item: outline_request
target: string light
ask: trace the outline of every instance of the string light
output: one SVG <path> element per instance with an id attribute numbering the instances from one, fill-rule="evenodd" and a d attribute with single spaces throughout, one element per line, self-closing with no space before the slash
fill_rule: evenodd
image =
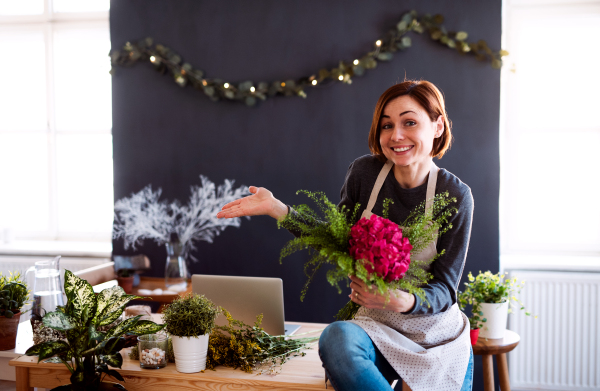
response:
<path id="1" fill-rule="evenodd" d="M 208 84 L 206 80 L 202 80 L 202 82 L 203 86 L 207 86 L 207 84 Z"/>
<path id="2" fill-rule="evenodd" d="M 313 80 L 312 83 L 313 87 L 315 85 L 317 85 L 317 80 Z"/>
<path id="3" fill-rule="evenodd" d="M 157 62 L 156 61 L 156 57 L 154 56 L 150 56 L 150 61 L 153 63 Z"/>
<path id="4" fill-rule="evenodd" d="M 344 79 L 344 76 L 342 75 L 341 75 L 337 78 L 341 81 L 345 80 Z"/>
<path id="5" fill-rule="evenodd" d="M 253 94 L 255 92 L 255 88 L 253 85 L 250 89 L 250 90 Z"/>
<path id="6" fill-rule="evenodd" d="M 229 88 L 229 83 L 224 83 L 224 88 Z"/>
<path id="7" fill-rule="evenodd" d="M 376 46 L 380 47 L 382 45 L 382 41 L 381 40 L 377 40 L 375 44 L 376 44 Z"/>
<path id="8" fill-rule="evenodd" d="M 282 82 L 281 85 L 281 87 L 285 87 L 286 83 L 284 82 Z"/>
<path id="9" fill-rule="evenodd" d="M 358 65 L 359 64 L 359 60 L 357 59 L 356 58 L 353 62 L 354 65 Z"/>

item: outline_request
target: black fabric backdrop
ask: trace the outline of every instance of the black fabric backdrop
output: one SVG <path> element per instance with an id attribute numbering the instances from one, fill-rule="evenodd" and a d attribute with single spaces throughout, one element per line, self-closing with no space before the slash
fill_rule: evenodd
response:
<path id="1" fill-rule="evenodd" d="M 499 194 L 499 118 L 500 72 L 470 56 L 462 56 L 418 34 L 411 34 L 414 46 L 361 77 L 355 77 L 352 85 L 339 84 L 307 90 L 308 99 L 277 97 L 250 108 L 238 102 L 211 102 L 202 92 L 177 86 L 170 77 L 158 74 L 150 64 L 138 64 L 131 68 L 118 68 L 113 78 L 113 109 L 114 183 L 115 201 L 150 184 L 163 189 L 163 198 L 187 201 L 190 185 L 198 184 L 201 173 L 219 185 L 226 178 L 235 179 L 237 184 L 265 186 L 286 204 L 306 203 L 306 197 L 294 195 L 297 189 L 322 190 L 336 203 L 347 167 L 355 158 L 368 153 L 367 136 L 375 103 L 384 89 L 406 78 L 430 80 L 444 92 L 455 139 L 452 149 L 438 164 L 458 176 L 471 187 L 475 202 L 473 229 L 463 282 L 468 271 L 499 270 L 498 198 Z M 396 24 L 403 13 L 415 8 L 419 13 L 443 14 L 448 30 L 469 32 L 469 40 L 485 39 L 493 50 L 500 49 L 501 23 L 501 0 L 416 1 L 380 0 L 375 1 L 319 0 L 270 1 L 120 0 L 111 2 L 110 25 L 112 47 L 119 50 L 125 42 L 150 36 L 179 53 L 184 60 L 205 71 L 206 75 L 234 82 L 284 80 L 312 74 L 322 67 L 334 68 L 340 60 L 353 60 L 371 49 L 374 41 Z M 303 263 L 308 254 L 296 255 L 279 264 L 279 250 L 292 236 L 286 231 L 277 229 L 274 219 L 256 216 L 249 221 L 244 219 L 240 228 L 228 228 L 212 244 L 201 242 L 195 255 L 200 261 L 189 265 L 192 273 L 279 277 L 284 281 L 286 318 L 292 321 L 331 322 L 335 313 L 347 300 L 347 294 L 340 295 L 325 281 L 324 272 L 316 278 L 303 303 L 298 299 L 304 282 Z M 166 251 L 148 240 L 137 250 L 150 256 L 155 276 L 163 276 Z M 114 241 L 114 254 L 131 254 L 120 241 Z"/>

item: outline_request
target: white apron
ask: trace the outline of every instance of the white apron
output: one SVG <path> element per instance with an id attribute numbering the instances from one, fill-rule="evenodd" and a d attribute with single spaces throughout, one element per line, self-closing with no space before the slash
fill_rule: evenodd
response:
<path id="1" fill-rule="evenodd" d="M 446 312 L 430 315 L 407 315 L 385 310 L 360 308 L 352 322 L 364 329 L 379 350 L 408 386 L 414 391 L 434 391 L 438 390 L 461 391 L 470 357 L 469 321 L 455 303 Z M 361 217 L 370 218 L 380 190 L 393 165 L 389 160 L 380 171 L 366 208 Z M 429 175 L 426 198 L 426 208 L 431 208 L 435 194 L 438 169 L 433 162 Z M 419 254 L 411 254 L 411 259 L 428 260 L 434 257 L 437 252 L 435 240 Z"/>

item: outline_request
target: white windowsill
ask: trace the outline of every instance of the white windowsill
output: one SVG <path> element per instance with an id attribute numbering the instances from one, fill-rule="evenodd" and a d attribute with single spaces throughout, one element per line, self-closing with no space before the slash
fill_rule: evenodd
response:
<path id="1" fill-rule="evenodd" d="M 564 255 L 501 255 L 500 260 L 501 270 L 529 270 L 552 271 L 590 272 L 600 272 L 600 256 Z"/>
<path id="2" fill-rule="evenodd" d="M 112 253 L 112 242 L 109 241 L 103 242 L 67 241 L 50 241 L 28 240 L 16 240 L 9 243 L 0 243 L 0 255 L 38 256 L 55 256 L 59 255 L 64 256 L 77 257 L 110 258 Z"/>

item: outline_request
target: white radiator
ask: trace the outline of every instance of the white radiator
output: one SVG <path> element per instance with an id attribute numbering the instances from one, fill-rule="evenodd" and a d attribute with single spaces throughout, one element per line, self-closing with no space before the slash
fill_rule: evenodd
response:
<path id="1" fill-rule="evenodd" d="M 538 319 L 526 316 L 523 311 L 515 310 L 509 317 L 509 328 L 521 335 L 521 341 L 515 350 L 509 354 L 509 370 L 511 387 L 515 390 L 600 390 L 600 273 L 525 271 L 509 271 L 511 277 L 516 275 L 519 280 L 526 280 L 525 287 L 519 297 L 534 316 L 538 314 Z"/>

